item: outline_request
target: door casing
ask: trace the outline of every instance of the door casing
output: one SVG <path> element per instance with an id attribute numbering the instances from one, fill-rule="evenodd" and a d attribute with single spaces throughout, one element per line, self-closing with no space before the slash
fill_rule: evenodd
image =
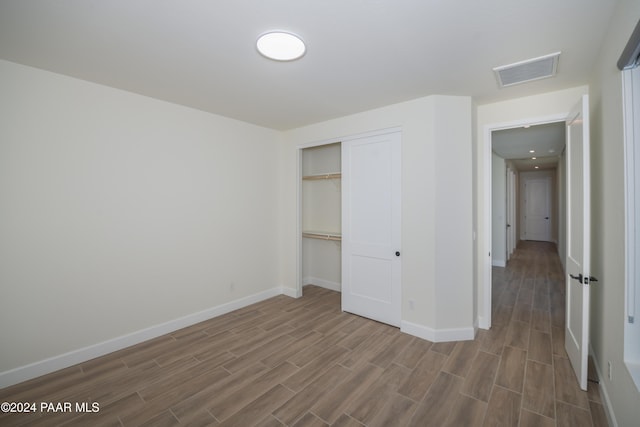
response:
<path id="1" fill-rule="evenodd" d="M 482 283 L 482 293 L 478 295 L 478 299 L 482 301 L 482 310 L 478 310 L 478 328 L 489 329 L 491 325 L 492 266 L 492 211 L 491 207 L 492 201 L 492 132 L 502 130 L 522 127 L 526 125 L 534 125 L 564 122 L 570 112 L 546 116 L 526 118 L 507 122 L 488 124 L 483 127 L 484 143 L 483 151 L 484 166 L 483 177 L 483 191 L 479 196 L 483 201 L 483 223 L 478 225 L 482 232 L 482 239 L 478 240 L 479 255 L 477 263 L 483 265 L 483 273 L 480 279 Z"/>

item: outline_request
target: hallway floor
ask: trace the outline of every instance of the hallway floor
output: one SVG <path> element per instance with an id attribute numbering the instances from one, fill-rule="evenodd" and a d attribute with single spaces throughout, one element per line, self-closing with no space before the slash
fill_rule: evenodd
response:
<path id="1" fill-rule="evenodd" d="M 543 426 L 608 426 L 598 385 L 590 380 L 587 393 L 580 389 L 564 348 L 565 308 L 565 286 L 562 268 L 555 244 L 546 242 L 521 241 L 506 268 L 493 267 L 492 318 L 492 327 L 490 331 L 480 330 L 481 349 L 502 356 L 495 385 L 516 402 L 521 396 L 520 413 L 520 425 Z M 590 365 L 589 379 L 597 379 L 596 371 Z"/>

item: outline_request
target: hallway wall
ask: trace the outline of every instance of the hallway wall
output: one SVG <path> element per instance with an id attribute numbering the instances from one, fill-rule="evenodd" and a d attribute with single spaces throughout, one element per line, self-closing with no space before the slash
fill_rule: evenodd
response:
<path id="1" fill-rule="evenodd" d="M 504 159 L 493 153 L 492 156 L 492 262 L 493 266 L 504 267 L 506 266 L 506 204 L 506 164 Z"/>
<path id="2" fill-rule="evenodd" d="M 616 63 L 635 26 L 640 19 L 640 3 L 636 0 L 626 0 L 618 2 L 608 32 L 603 42 L 590 84 L 591 100 L 591 111 L 592 232 L 591 274 L 600 279 L 591 289 L 591 329 L 590 338 L 593 356 L 600 373 L 607 373 L 609 361 L 612 367 L 612 380 L 605 375 L 600 378 L 605 394 L 605 398 L 613 409 L 615 420 L 619 426 L 637 425 L 640 405 L 640 392 L 626 369 L 623 358 L 624 338 L 625 274 L 625 240 L 624 151 L 623 119 L 622 106 L 622 73 L 616 68 Z"/>

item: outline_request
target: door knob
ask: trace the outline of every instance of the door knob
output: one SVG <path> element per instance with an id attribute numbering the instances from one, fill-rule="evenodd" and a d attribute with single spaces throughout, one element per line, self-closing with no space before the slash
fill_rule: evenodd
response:
<path id="1" fill-rule="evenodd" d="M 584 282 L 583 277 L 583 276 L 581 273 L 577 276 L 572 275 L 574 274 L 569 274 L 571 278 L 576 280 L 582 283 Z"/>
<path id="2" fill-rule="evenodd" d="M 570 277 L 573 279 L 577 280 L 581 283 L 588 284 L 592 282 L 596 282 L 599 280 L 593 276 L 585 277 L 581 274 L 580 274 L 577 276 L 570 274 Z"/>
<path id="3" fill-rule="evenodd" d="M 400 252 L 398 251 L 396 251 L 395 254 L 398 258 L 400 256 Z"/>

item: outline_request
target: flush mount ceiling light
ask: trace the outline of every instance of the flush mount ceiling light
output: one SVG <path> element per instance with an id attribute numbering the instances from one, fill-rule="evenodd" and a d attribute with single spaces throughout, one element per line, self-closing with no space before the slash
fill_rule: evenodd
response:
<path id="1" fill-rule="evenodd" d="M 300 37 L 292 33 L 281 31 L 271 31 L 261 35 L 257 40 L 256 45 L 258 51 L 264 56 L 270 59 L 278 61 L 290 61 L 295 60 L 303 56 L 306 51 L 306 46 Z"/>

